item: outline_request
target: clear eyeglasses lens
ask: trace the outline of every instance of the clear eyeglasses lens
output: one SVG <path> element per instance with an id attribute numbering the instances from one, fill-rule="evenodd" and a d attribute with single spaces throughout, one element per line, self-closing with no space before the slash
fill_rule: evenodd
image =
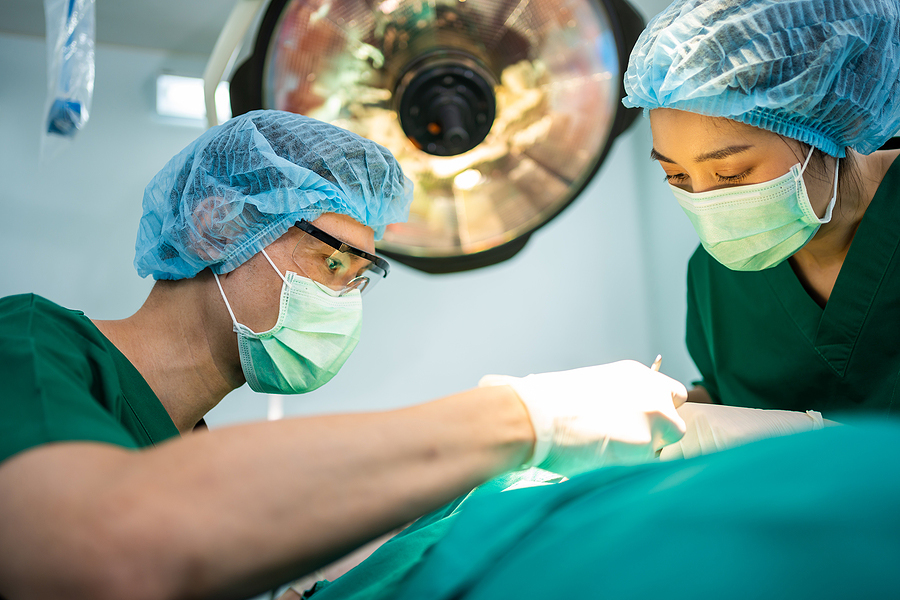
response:
<path id="1" fill-rule="evenodd" d="M 293 258 L 300 273 L 318 284 L 323 290 L 332 295 L 341 296 L 356 290 L 362 293 L 370 291 L 378 280 L 385 275 L 375 264 L 368 260 L 352 254 L 340 251 L 304 232 L 294 249 Z"/>

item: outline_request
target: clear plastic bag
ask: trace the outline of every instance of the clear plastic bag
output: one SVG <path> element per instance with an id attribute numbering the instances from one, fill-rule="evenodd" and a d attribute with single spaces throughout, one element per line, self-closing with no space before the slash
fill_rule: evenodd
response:
<path id="1" fill-rule="evenodd" d="M 43 157 L 53 155 L 82 129 L 88 120 L 95 75 L 95 0 L 44 0 L 46 27 L 48 78 L 48 92 L 45 110 L 46 119 L 43 127 L 41 151 Z"/>

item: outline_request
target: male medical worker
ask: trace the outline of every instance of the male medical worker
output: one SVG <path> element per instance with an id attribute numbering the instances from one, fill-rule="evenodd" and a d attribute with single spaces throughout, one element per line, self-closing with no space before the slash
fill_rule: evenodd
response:
<path id="1" fill-rule="evenodd" d="M 524 465 L 543 465 L 570 476 L 601 465 L 643 461 L 683 435 L 684 425 L 674 408 L 687 398 L 684 386 L 633 361 L 519 378 L 497 377 L 488 385 L 398 411 L 288 419 L 204 431 L 197 424 L 230 391 L 246 383 L 257 392 L 302 393 L 328 383 L 354 349 L 360 333 L 362 298 L 390 269 L 374 252 L 374 242 L 389 224 L 406 219 L 412 188 L 393 157 L 379 145 L 333 126 L 291 113 L 255 110 L 208 131 L 172 159 L 146 187 L 135 262 L 138 272 L 157 281 L 142 308 L 120 321 L 98 321 L 32 294 L 0 299 L 0 360 L 4 384 L 0 433 L 0 596 L 6 600 L 59 597 L 92 599 L 235 598 L 251 596 L 310 571 L 452 499 L 497 474 Z"/>

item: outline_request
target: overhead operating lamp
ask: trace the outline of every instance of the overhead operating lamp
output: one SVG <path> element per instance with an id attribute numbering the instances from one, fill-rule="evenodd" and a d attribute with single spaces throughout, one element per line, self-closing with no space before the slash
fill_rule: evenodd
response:
<path id="1" fill-rule="evenodd" d="M 409 222 L 389 226 L 378 251 L 412 267 L 431 273 L 462 271 L 495 264 L 516 254 L 536 230 L 551 220 L 575 199 L 597 171 L 613 141 L 634 120 L 634 112 L 621 106 L 622 76 L 629 52 L 645 23 L 626 0 L 271 0 L 263 11 L 261 0 L 241 0 L 223 34 L 208 68 L 207 86 L 213 86 L 225 70 L 227 39 L 241 37 L 256 6 L 258 26 L 252 51 L 234 72 L 230 82 L 232 111 L 235 115 L 263 107 L 297 112 L 343 127 L 375 141 L 390 149 L 416 187 Z"/>

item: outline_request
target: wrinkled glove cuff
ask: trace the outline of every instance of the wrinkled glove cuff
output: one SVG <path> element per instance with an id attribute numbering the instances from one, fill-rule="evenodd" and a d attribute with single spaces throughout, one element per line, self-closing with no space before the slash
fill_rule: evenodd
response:
<path id="1" fill-rule="evenodd" d="M 813 430 L 823 429 L 825 426 L 825 422 L 820 412 L 815 411 L 811 410 L 807 410 L 806 413 L 812 420 L 814 424 L 813 426 Z"/>
<path id="2" fill-rule="evenodd" d="M 517 395 L 528 413 L 535 435 L 535 443 L 530 458 L 523 463 L 518 470 L 540 466 L 547 458 L 552 447 L 553 433 L 553 415 L 540 410 L 540 406 L 533 402 L 528 401 L 528 393 L 521 388 L 527 388 L 526 378 L 522 378 L 500 375 L 485 375 L 479 382 L 479 387 L 506 385 L 510 386 Z"/>

